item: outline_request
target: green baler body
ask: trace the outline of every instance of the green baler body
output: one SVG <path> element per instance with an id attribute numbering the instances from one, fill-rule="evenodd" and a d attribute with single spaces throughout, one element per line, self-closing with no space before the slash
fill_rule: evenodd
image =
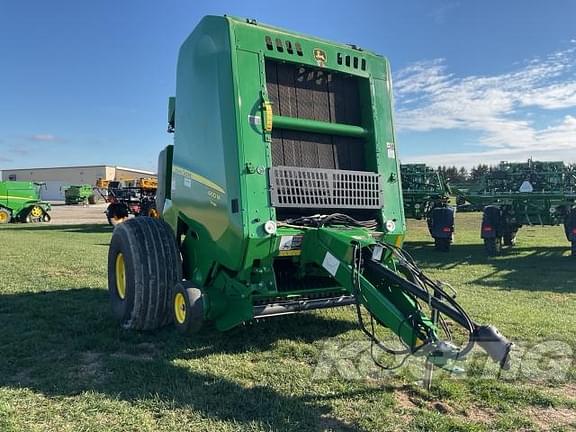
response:
<path id="1" fill-rule="evenodd" d="M 420 220 L 425 219 L 432 208 L 437 207 L 445 206 L 449 199 L 449 188 L 440 174 L 432 168 L 422 164 L 401 164 L 401 170 L 404 210 L 406 217 Z"/>
<path id="2" fill-rule="evenodd" d="M 394 137 L 390 67 L 385 58 L 367 51 L 233 18 L 209 16 L 203 19 L 182 46 L 179 54 L 175 100 L 171 98 L 169 112 L 170 131 L 174 129 L 174 146 L 161 154 L 159 188 L 166 201 L 159 204 L 164 218 L 176 232 L 184 260 L 184 277 L 202 287 L 206 296 L 205 315 L 223 330 L 255 317 L 253 307 L 284 299 L 306 299 L 349 294 L 349 278 L 345 265 L 332 278 L 321 264 L 328 249 L 345 263 L 351 259 L 350 240 L 355 239 L 366 244 L 378 240 L 401 246 L 405 233 L 405 226 L 399 168 Z M 272 199 L 272 170 L 279 167 L 297 167 L 315 173 L 319 170 L 355 175 L 362 172 L 377 175 L 382 206 L 362 209 L 363 200 L 355 209 L 301 205 L 287 209 Z M 376 229 L 325 228 L 317 233 L 285 223 L 290 217 L 339 212 L 376 221 Z M 390 322 L 391 329 L 414 311 L 414 304 L 404 297 L 395 306 L 381 307 L 380 316 L 398 309 L 398 320 Z M 266 230 L 269 220 L 277 224 L 277 230 Z M 411 331 L 406 340 L 413 343 L 417 335 Z M 355 186 L 356 192 L 362 194 L 362 186 Z"/>
<path id="3" fill-rule="evenodd" d="M 39 191 L 40 185 L 36 183 L 25 181 L 0 181 L 0 207 L 4 207 L 10 211 L 13 219 L 18 220 L 22 220 L 30 208 L 36 205 L 40 206 L 46 211 L 50 209 L 50 204 L 40 200 L 40 195 Z"/>

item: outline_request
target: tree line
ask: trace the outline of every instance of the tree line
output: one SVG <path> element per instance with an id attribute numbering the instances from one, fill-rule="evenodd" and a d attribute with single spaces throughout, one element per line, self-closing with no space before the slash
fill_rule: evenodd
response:
<path id="1" fill-rule="evenodd" d="M 459 183 L 472 183 L 478 181 L 483 175 L 487 173 L 490 169 L 489 165 L 485 164 L 481 164 L 472 167 L 470 170 L 464 167 L 459 168 L 455 166 L 438 166 L 437 168 L 438 172 L 446 179 L 451 181 L 450 182 L 454 184 Z"/>

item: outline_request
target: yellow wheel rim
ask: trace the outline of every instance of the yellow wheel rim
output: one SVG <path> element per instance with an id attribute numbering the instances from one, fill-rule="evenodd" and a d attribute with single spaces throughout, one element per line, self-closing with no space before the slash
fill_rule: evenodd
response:
<path id="1" fill-rule="evenodd" d="M 157 209 L 153 208 L 149 210 L 149 217 L 155 218 L 159 218 L 159 213 Z"/>
<path id="2" fill-rule="evenodd" d="M 3 212 L 0 212 L 0 223 L 6 223 L 8 219 L 8 217 L 7 213 Z"/>
<path id="3" fill-rule="evenodd" d="M 112 225 L 117 225 L 125 221 L 127 218 L 118 217 L 114 217 L 111 219 Z"/>
<path id="4" fill-rule="evenodd" d="M 43 212 L 42 208 L 38 206 L 34 206 L 31 211 L 30 213 L 34 218 L 38 218 L 42 216 Z"/>
<path id="5" fill-rule="evenodd" d="M 125 265 L 125 261 L 122 253 L 119 253 L 116 258 L 115 268 L 116 274 L 116 287 L 117 293 L 120 299 L 124 300 L 126 296 L 126 280 Z"/>
<path id="6" fill-rule="evenodd" d="M 185 298 L 183 294 L 179 292 L 175 295 L 174 302 L 174 309 L 176 321 L 180 324 L 184 323 L 186 319 L 186 303 Z"/>

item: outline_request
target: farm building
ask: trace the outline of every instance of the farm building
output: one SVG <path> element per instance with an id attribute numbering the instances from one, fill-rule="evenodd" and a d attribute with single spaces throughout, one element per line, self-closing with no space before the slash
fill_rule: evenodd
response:
<path id="1" fill-rule="evenodd" d="M 42 198 L 51 201 L 64 200 L 64 190 L 68 185 L 75 184 L 88 184 L 95 185 L 98 178 L 102 178 L 106 180 L 126 180 L 135 179 L 143 177 L 155 177 L 155 173 L 149 171 L 124 167 L 104 165 L 89 165 L 85 166 L 52 167 L 38 168 L 8 169 L 2 170 L 2 180 L 34 181 L 46 183 L 46 188 L 42 188 Z"/>

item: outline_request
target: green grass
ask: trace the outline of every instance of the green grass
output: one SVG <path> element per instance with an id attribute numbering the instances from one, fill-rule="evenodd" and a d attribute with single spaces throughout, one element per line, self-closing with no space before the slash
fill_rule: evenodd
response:
<path id="1" fill-rule="evenodd" d="M 223 334 L 209 328 L 196 338 L 183 338 L 168 328 L 150 335 L 121 331 L 111 319 L 108 306 L 106 260 L 111 230 L 108 226 L 11 226 L 0 229 L 3 259 L 0 277 L 0 431 L 173 431 L 177 430 L 222 431 L 330 431 L 481 431 L 504 430 L 572 430 L 576 425 L 576 371 L 572 362 L 567 380 L 562 381 L 550 366 L 567 358 L 552 358 L 552 364 L 523 354 L 522 347 L 551 339 L 572 345 L 576 326 L 576 261 L 568 255 L 568 245 L 560 227 L 522 228 L 517 247 L 496 258 L 487 258 L 479 240 L 479 214 L 458 214 L 456 243 L 449 255 L 434 251 L 423 222 L 411 222 L 407 248 L 429 274 L 452 284 L 459 291 L 459 299 L 477 321 L 492 323 L 521 347 L 515 351 L 515 368 L 498 379 L 481 377 L 482 357 L 468 364 L 468 376 L 459 379 L 438 374 L 430 395 L 414 384 L 415 377 L 406 372 L 392 377 L 364 364 L 369 372 L 351 381 L 334 374 L 318 381 L 311 378 L 326 343 L 343 344 L 363 340 L 350 308 L 309 313 L 259 322 Z"/>

